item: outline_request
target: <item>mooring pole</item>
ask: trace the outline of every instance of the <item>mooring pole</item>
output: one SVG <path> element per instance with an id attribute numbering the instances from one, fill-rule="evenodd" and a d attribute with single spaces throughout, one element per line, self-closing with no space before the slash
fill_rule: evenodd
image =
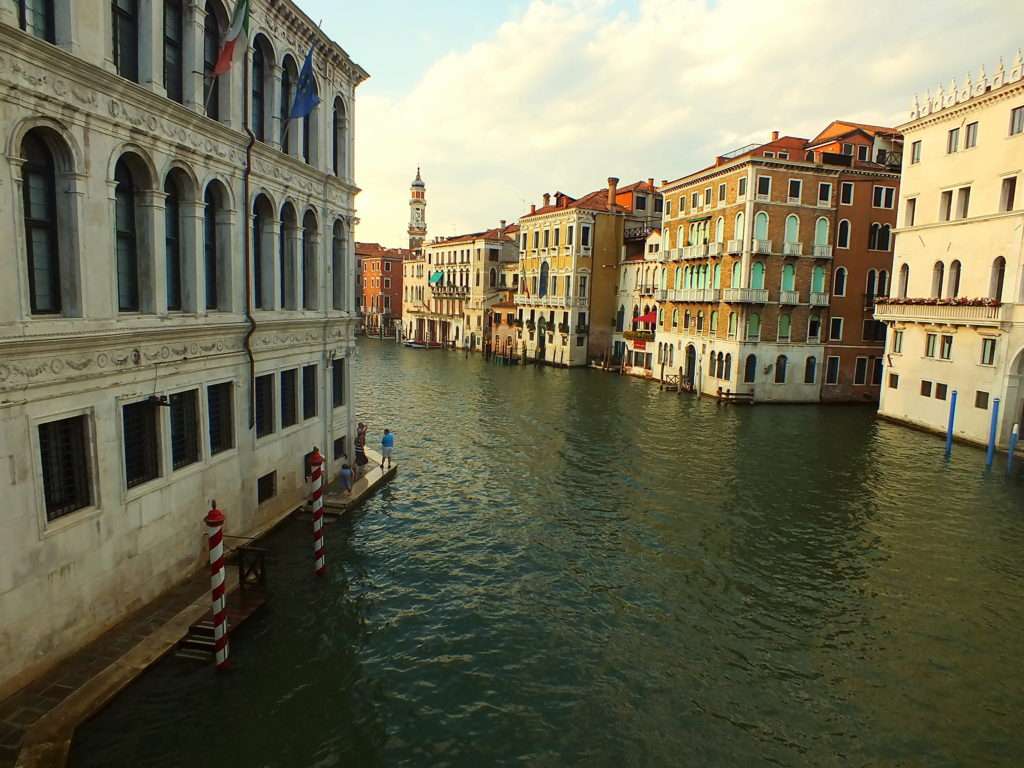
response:
<path id="1" fill-rule="evenodd" d="M 993 405 L 989 436 L 986 457 L 986 466 L 990 468 L 993 464 L 994 458 L 1000 401 L 999 397 L 993 400 Z"/>
<path id="2" fill-rule="evenodd" d="M 1012 471 L 1013 462 L 1019 439 L 1019 424 L 1014 424 L 1011 433 L 1009 441 L 1009 447 L 1007 465 L 1007 473 L 1011 475 Z"/>
<path id="3" fill-rule="evenodd" d="M 956 407 L 958 395 L 957 390 L 954 390 L 951 397 L 946 438 L 945 454 L 947 459 L 951 457 L 952 449 Z"/>
<path id="4" fill-rule="evenodd" d="M 310 459 L 312 487 L 310 501 L 312 512 L 313 534 L 313 546 L 315 565 L 315 574 L 322 577 L 325 572 L 325 553 L 323 527 L 323 500 L 322 496 L 324 483 L 323 467 L 324 459 L 315 445 Z"/>
<path id="5" fill-rule="evenodd" d="M 205 518 L 207 528 L 211 577 L 212 608 L 215 644 L 214 648 L 216 669 L 221 671 L 229 668 L 229 654 L 228 631 L 226 612 L 224 550 L 223 552 L 223 529 L 225 518 L 222 512 L 218 509 L 214 500 Z"/>

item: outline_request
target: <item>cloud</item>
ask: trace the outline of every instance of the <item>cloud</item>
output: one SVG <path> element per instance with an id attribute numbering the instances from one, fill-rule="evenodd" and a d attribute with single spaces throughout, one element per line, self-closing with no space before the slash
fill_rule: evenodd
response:
<path id="1" fill-rule="evenodd" d="M 774 3 L 757 0 L 639 0 L 627 10 L 620 3 L 577 0 L 534 0 L 490 34 L 434 61 L 407 93 L 391 98 L 375 95 L 370 81 L 356 96 L 357 179 L 364 191 L 356 198 L 361 222 L 357 237 L 396 245 L 404 243 L 409 183 L 420 163 L 428 186 L 428 224 L 431 236 L 479 229 L 519 217 L 545 191 L 560 190 L 579 195 L 600 187 L 608 175 L 620 176 L 624 183 L 645 177 L 674 178 L 705 165 L 717 154 L 750 142 L 766 139 L 771 130 L 810 137 L 835 117 L 890 124 L 904 120 L 913 93 L 994 62 L 1016 50 L 1013 25 L 1005 24 L 1006 0 L 840 3 L 834 0 L 796 0 Z"/>

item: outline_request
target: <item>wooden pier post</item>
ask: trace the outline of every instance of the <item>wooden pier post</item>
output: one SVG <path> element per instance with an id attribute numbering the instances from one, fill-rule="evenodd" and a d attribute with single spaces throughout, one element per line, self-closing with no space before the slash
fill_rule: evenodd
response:
<path id="1" fill-rule="evenodd" d="M 323 498 L 324 478 L 323 467 L 324 459 L 315 445 L 310 460 L 312 489 L 310 499 L 312 511 L 313 535 L 313 544 L 315 567 L 315 574 L 322 577 L 326 571 L 323 527 L 324 523 Z"/>
<path id="2" fill-rule="evenodd" d="M 228 627 L 226 614 L 224 549 L 223 544 L 223 528 L 226 518 L 218 508 L 214 499 L 204 521 L 207 527 L 211 580 L 212 611 L 214 630 L 214 651 L 216 670 L 221 671 L 229 668 L 229 654 Z"/>

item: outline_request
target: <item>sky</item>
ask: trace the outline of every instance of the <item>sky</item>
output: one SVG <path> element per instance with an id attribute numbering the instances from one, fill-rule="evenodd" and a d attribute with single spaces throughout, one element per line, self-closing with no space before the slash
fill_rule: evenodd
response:
<path id="1" fill-rule="evenodd" d="M 836 118 L 893 126 L 906 120 L 913 96 L 985 68 L 990 75 L 1001 57 L 1009 64 L 1024 41 L 1012 19 L 1024 19 L 1024 0 L 868 0 L 854 4 L 829 0 L 401 0 L 341 4 L 336 0 L 297 0 L 303 9 L 371 75 L 357 90 L 355 108 L 358 239 L 395 247 L 407 245 L 409 185 L 419 164 L 427 187 L 428 238 L 485 229 L 520 216 L 546 192 L 562 191 L 577 197 L 605 186 L 610 175 L 625 184 L 642 179 L 674 179 L 707 165 L 715 156 L 748 143 L 767 141 L 771 131 L 810 138 Z"/>

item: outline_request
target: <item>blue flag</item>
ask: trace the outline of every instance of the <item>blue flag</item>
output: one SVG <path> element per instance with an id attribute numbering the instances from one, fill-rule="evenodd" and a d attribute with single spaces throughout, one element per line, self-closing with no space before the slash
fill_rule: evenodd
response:
<path id="1" fill-rule="evenodd" d="M 320 102 L 319 96 L 317 95 L 313 70 L 313 45 L 311 47 L 300 71 L 294 99 L 289 115 L 290 119 L 306 118 Z"/>

